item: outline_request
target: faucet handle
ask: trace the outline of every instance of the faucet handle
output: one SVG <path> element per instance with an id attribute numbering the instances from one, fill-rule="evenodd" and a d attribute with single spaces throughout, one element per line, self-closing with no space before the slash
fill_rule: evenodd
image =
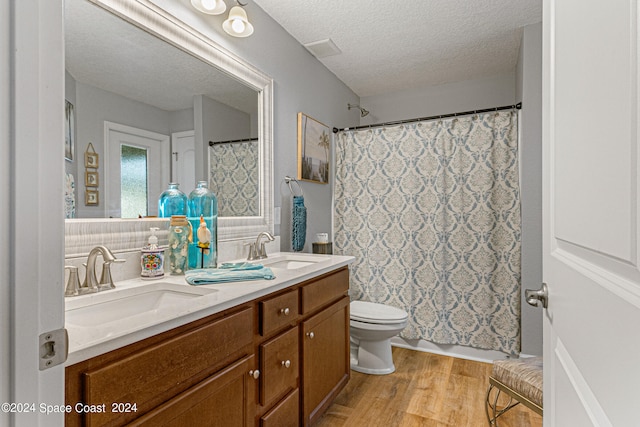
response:
<path id="1" fill-rule="evenodd" d="M 65 266 L 65 270 L 69 270 L 69 275 L 65 290 L 65 297 L 76 296 L 80 294 L 80 283 L 78 275 L 78 268 L 75 266 Z"/>
<path id="2" fill-rule="evenodd" d="M 257 258 L 261 259 L 268 258 L 266 251 L 265 245 L 266 243 L 270 243 L 273 240 L 270 240 L 266 242 L 261 242 L 259 252 L 258 250 Z"/>
<path id="3" fill-rule="evenodd" d="M 257 260 L 256 247 L 255 243 L 251 242 L 252 243 L 245 243 L 244 246 L 249 246 L 249 251 L 247 259 L 249 261 Z"/>
<path id="4" fill-rule="evenodd" d="M 100 290 L 115 289 L 115 285 L 114 285 L 110 269 L 112 263 L 123 263 L 127 260 L 114 258 L 113 260 L 105 261 L 103 265 L 100 283 L 99 282 L 98 289 Z"/>

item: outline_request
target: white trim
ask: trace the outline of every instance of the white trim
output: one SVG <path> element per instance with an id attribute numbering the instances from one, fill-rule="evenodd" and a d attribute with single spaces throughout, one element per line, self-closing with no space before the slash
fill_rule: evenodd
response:
<path id="1" fill-rule="evenodd" d="M 633 282 L 615 274 L 610 271 L 590 262 L 563 249 L 557 249 L 552 252 L 552 256 L 596 283 L 603 288 L 609 291 L 626 302 L 640 308 L 640 288 Z"/>
<path id="2" fill-rule="evenodd" d="M 9 250 L 9 285 L 11 292 L 11 346 L 11 368 L 7 374 L 10 378 L 10 401 L 39 404 L 58 405 L 64 404 L 64 366 L 60 365 L 39 371 L 39 334 L 64 327 L 64 306 L 63 235 L 64 117 L 62 113 L 64 104 L 63 1 L 11 0 L 9 5 L 11 16 L 11 74 L 10 109 L 9 170 L 10 178 L 7 184 L 9 223 L 10 232 L 3 239 Z M 36 410 L 35 413 L 10 413 L 11 425 L 47 426 L 64 425 L 64 414 L 45 415 Z"/>
<path id="3" fill-rule="evenodd" d="M 509 358 L 510 356 L 505 353 L 493 350 L 487 350 L 458 345 L 442 345 L 424 340 L 414 340 L 408 341 L 398 336 L 391 338 L 391 344 L 396 347 L 404 348 L 416 351 L 426 352 L 446 356 L 475 361 L 489 363 L 496 360 Z M 533 355 L 524 354 L 520 354 L 520 358 L 533 357 Z"/>
<path id="4" fill-rule="evenodd" d="M 223 217 L 218 219 L 218 241 L 240 239 L 254 237 L 261 231 L 274 232 L 273 214 L 273 80 L 250 64 L 160 8 L 148 0 L 89 0 L 95 4 L 169 43 L 238 79 L 248 86 L 258 91 L 258 137 L 261 141 L 260 152 L 260 195 L 260 215 L 255 217 Z M 111 228 L 113 233 L 128 233 L 125 223 L 135 229 L 135 221 L 117 220 L 102 220 L 106 230 Z M 67 240 L 73 240 L 82 232 L 84 219 L 66 221 Z M 77 247 L 66 247 L 66 253 L 77 253 Z M 127 240 L 124 235 L 120 241 Z"/>
<path id="5" fill-rule="evenodd" d="M 106 217 L 120 218 L 121 212 L 120 202 L 118 205 L 117 211 L 110 206 L 110 189 L 112 181 L 109 176 L 110 166 L 111 145 L 111 131 L 118 132 L 158 141 L 160 145 L 160 162 L 161 166 L 160 171 L 160 183 L 168 183 L 170 178 L 170 136 L 134 127 L 108 121 L 104 121 L 104 158 L 103 162 L 104 168 L 104 202 Z M 154 193 L 148 190 L 148 208 L 153 201 L 151 199 Z M 153 209 L 148 209 L 148 216 L 152 214 Z M 147 170 L 152 165 L 147 164 Z"/>
<path id="6" fill-rule="evenodd" d="M 11 356 L 10 346 L 12 321 L 11 314 L 11 301 L 10 262 L 11 246 L 6 240 L 0 247 L 0 326 L 0 367 L 0 402 L 9 402 L 11 386 L 10 378 L 11 366 L 10 360 Z M 0 73 L 0 128 L 1 132 L 0 137 L 0 180 L 8 184 L 11 178 L 10 145 L 10 118 L 11 114 L 10 87 L 10 80 L 11 62 L 10 47 L 8 43 L 2 42 L 0 46 L 0 62 L 2 69 Z M 10 40 L 10 2 L 0 2 L 0 40 Z M 0 234 L 6 236 L 10 235 L 11 225 L 10 221 L 11 209 L 8 203 L 3 203 L 0 207 Z M 9 425 L 9 414 L 0 411 L 0 425 Z"/>
<path id="7" fill-rule="evenodd" d="M 572 385 L 585 411 L 589 418 L 595 426 L 606 427 L 611 427 L 612 424 L 590 388 L 587 382 L 581 374 L 579 369 L 562 343 L 559 339 L 556 342 L 555 354 Z"/>

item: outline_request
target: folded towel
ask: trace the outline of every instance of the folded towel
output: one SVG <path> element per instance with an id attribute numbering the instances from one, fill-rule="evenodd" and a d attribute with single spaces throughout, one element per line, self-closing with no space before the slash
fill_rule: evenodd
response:
<path id="1" fill-rule="evenodd" d="M 185 280 L 191 285 L 203 285 L 238 281 L 261 280 L 271 280 L 276 278 L 271 269 L 260 264 L 240 263 L 226 263 L 215 269 L 197 269 L 185 271 Z"/>

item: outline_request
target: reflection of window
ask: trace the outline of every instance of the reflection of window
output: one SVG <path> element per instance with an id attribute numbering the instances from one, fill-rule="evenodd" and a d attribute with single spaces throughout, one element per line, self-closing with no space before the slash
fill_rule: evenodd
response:
<path id="1" fill-rule="evenodd" d="M 130 146 L 122 144 L 121 147 L 121 218 L 135 218 L 148 215 L 147 166 L 147 149 Z"/>

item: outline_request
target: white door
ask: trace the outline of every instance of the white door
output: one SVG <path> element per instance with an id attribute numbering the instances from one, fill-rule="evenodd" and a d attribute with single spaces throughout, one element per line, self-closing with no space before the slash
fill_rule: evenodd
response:
<path id="1" fill-rule="evenodd" d="M 172 154 L 172 182 L 180 184 L 180 188 L 187 196 L 195 187 L 196 182 L 195 175 L 195 143 L 194 130 L 189 131 L 179 132 L 171 134 Z"/>
<path id="2" fill-rule="evenodd" d="M 591 426 L 640 426 L 640 388 L 640 278 L 638 244 L 638 88 L 637 1 L 631 0 L 587 1 L 583 0 L 544 0 L 543 40 L 544 236 L 544 280 L 548 285 L 548 305 L 544 318 L 544 427 Z"/>
<path id="3" fill-rule="evenodd" d="M 64 171 L 64 82 L 63 15 L 62 1 L 11 0 L 0 2 L 1 65 L 0 80 L 0 173 L 5 190 L 0 213 L 0 231 L 3 238 L 0 244 L 0 359 L 0 426 L 64 426 L 64 414 L 46 414 L 46 405 L 64 405 L 64 364 L 47 363 L 40 356 L 47 347 L 39 345 L 40 339 L 52 331 L 64 332 L 64 273 L 62 260 L 64 256 L 63 175 Z M 65 350 L 64 340 L 61 336 L 53 347 L 63 363 Z"/>
<path id="4" fill-rule="evenodd" d="M 145 215 L 152 216 L 158 215 L 158 198 L 167 186 L 169 177 L 169 136 L 137 128 L 109 122 L 105 122 L 105 166 L 106 193 L 105 198 L 107 202 L 107 216 L 115 218 L 122 218 L 122 192 L 123 148 L 130 147 L 142 151 L 146 166 L 146 190 L 145 194 L 147 211 Z M 128 217 L 136 217 L 135 212 L 134 215 L 124 215 Z M 144 217 L 145 213 L 140 212 Z"/>

